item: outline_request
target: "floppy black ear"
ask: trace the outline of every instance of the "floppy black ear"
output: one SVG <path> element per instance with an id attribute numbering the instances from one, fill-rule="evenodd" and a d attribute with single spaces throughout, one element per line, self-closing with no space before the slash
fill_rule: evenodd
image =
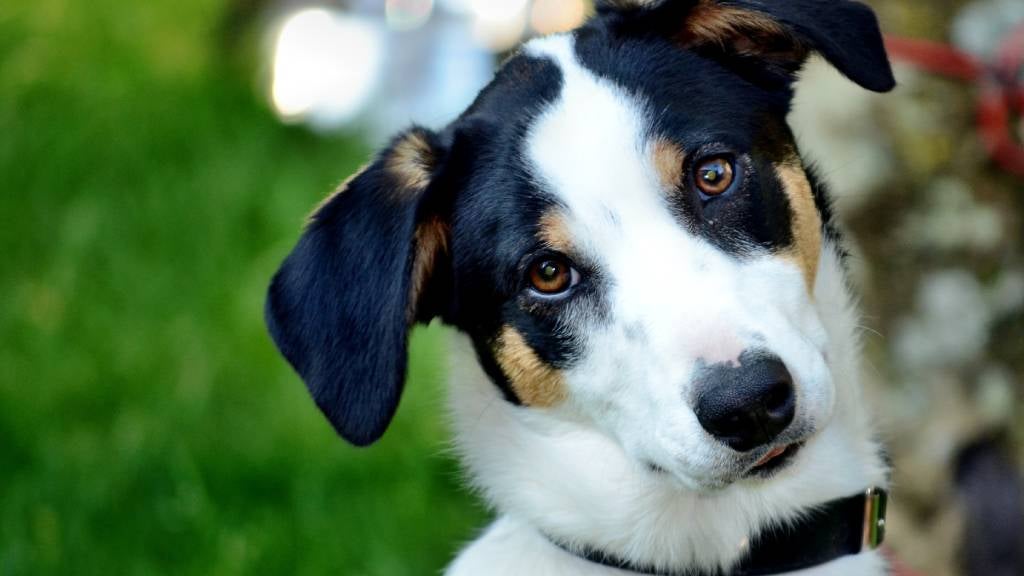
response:
<path id="1" fill-rule="evenodd" d="M 599 0 L 599 12 L 625 20 L 628 25 L 645 26 L 668 35 L 685 47 L 696 49 L 717 49 L 736 56 L 762 59 L 763 64 L 791 74 L 800 69 L 810 52 L 818 52 L 842 73 L 866 89 L 885 93 L 896 86 L 875 13 L 866 5 L 853 0 Z"/>
<path id="2" fill-rule="evenodd" d="M 395 139 L 373 164 L 347 182 L 313 214 L 301 239 L 272 281 L 266 305 L 266 322 L 276 344 L 307 385 L 315 401 L 340 435 L 355 445 L 366 446 L 380 438 L 394 414 L 405 382 L 408 331 L 415 320 L 427 320 L 435 313 L 426 301 L 432 273 L 446 249 L 448 231 L 445 217 L 432 208 L 429 191 L 441 154 L 435 134 L 415 128 Z"/>

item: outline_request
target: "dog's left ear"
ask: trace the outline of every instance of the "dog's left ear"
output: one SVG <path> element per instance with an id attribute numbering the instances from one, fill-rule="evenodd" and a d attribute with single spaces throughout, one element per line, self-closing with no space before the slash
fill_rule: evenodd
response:
<path id="1" fill-rule="evenodd" d="M 896 84 L 876 16 L 867 5 L 851 0 L 598 0 L 599 13 L 617 19 L 620 24 L 667 36 L 687 49 L 719 52 L 727 56 L 756 59 L 765 67 L 792 75 L 800 69 L 811 52 L 818 52 L 843 74 L 864 88 L 878 92 L 891 91 Z"/>
<path id="2" fill-rule="evenodd" d="M 270 287 L 266 307 L 266 320 L 275 343 L 305 382 L 315 401 L 340 435 L 355 445 L 364 446 L 375 442 L 384 432 L 396 411 L 406 375 L 408 333 L 416 321 L 426 322 L 442 312 L 446 284 L 444 278 L 449 230 L 449 207 L 445 194 L 434 186 L 445 149 L 433 132 L 416 128 L 397 136 L 373 163 L 346 183 L 313 214 L 299 243 L 281 267 Z"/>

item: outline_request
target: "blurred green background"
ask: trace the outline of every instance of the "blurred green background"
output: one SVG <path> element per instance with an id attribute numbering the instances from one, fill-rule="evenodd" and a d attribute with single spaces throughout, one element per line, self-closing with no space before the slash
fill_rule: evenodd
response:
<path id="1" fill-rule="evenodd" d="M 470 537 L 483 516 L 461 489 L 456 465 L 446 453 L 438 409 L 444 362 L 435 330 L 418 332 L 412 350 L 412 379 L 394 430 L 374 450 L 358 451 L 344 446 L 317 411 L 303 387 L 271 345 L 261 319 L 266 282 L 296 239 L 305 215 L 339 181 L 364 161 L 369 151 L 355 139 L 315 137 L 303 128 L 283 127 L 261 99 L 242 60 L 222 39 L 228 9 L 223 1 L 131 2 L 116 0 L 6 0 L 0 3 L 0 361 L 0 574 L 423 574 L 441 569 L 459 542 Z"/>

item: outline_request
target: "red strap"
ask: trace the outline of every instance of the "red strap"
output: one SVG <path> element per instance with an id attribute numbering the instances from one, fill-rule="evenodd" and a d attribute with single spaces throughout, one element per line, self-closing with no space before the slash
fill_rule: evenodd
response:
<path id="1" fill-rule="evenodd" d="M 983 75 L 985 68 L 984 64 L 975 58 L 947 45 L 924 40 L 887 36 L 886 41 L 886 47 L 891 57 L 927 72 L 966 81 L 976 81 Z"/>
<path id="2" fill-rule="evenodd" d="M 890 36 L 886 38 L 887 49 L 892 57 L 924 71 L 978 85 L 977 129 L 986 150 L 996 163 L 1009 173 L 1024 177 L 1024 88 L 1019 79 L 1024 69 L 1024 24 L 1014 30 L 1001 44 L 993 63 L 987 63 L 947 45 L 929 41 Z"/>

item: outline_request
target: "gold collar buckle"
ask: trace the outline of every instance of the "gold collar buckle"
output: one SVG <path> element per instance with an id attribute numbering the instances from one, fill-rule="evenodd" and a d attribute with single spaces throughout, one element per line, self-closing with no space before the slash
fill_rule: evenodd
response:
<path id="1" fill-rule="evenodd" d="M 871 488 L 865 494 L 865 507 L 862 550 L 869 551 L 878 549 L 884 542 L 886 531 L 886 515 L 888 500 L 888 491 L 878 488 Z"/>

